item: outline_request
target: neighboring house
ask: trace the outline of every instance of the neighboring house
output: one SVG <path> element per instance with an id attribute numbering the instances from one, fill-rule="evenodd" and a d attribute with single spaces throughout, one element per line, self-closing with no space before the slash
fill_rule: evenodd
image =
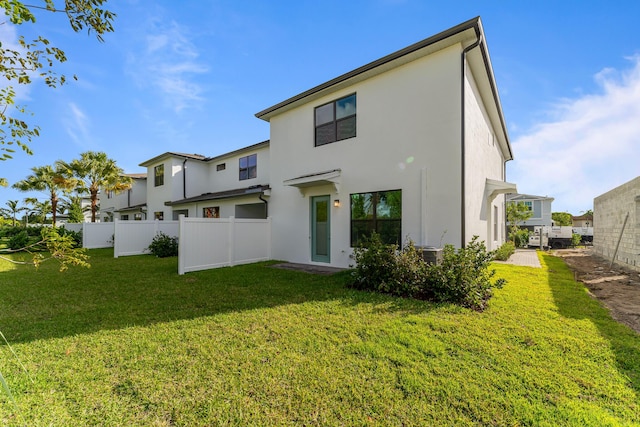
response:
<path id="1" fill-rule="evenodd" d="M 101 222 L 111 222 L 116 219 L 125 220 L 146 220 L 147 182 L 147 175 L 143 173 L 141 174 L 124 174 L 132 179 L 132 185 L 130 189 L 121 192 L 107 191 L 101 188 L 99 199 L 99 215 L 97 215 Z"/>
<path id="2" fill-rule="evenodd" d="M 595 253 L 619 264 L 640 271 L 640 176 L 599 196 L 594 199 L 593 219 L 594 229 L 593 245 Z"/>
<path id="3" fill-rule="evenodd" d="M 593 221 L 593 214 L 591 214 L 587 213 L 580 216 L 572 216 L 572 225 L 573 227 L 577 227 L 584 228 L 593 227 L 594 222 Z"/>
<path id="4" fill-rule="evenodd" d="M 147 169 L 148 182 L 147 189 L 147 209 L 149 219 L 176 220 L 182 214 L 188 217 L 209 217 L 213 218 L 234 216 L 238 218 L 266 218 L 268 214 L 268 200 L 270 167 L 269 140 L 222 155 L 213 157 L 168 152 L 139 164 Z"/>
<path id="5" fill-rule="evenodd" d="M 480 18 L 475 18 L 292 97 L 260 112 L 255 116 L 270 123 L 271 193 L 268 215 L 272 218 L 272 258 L 304 263 L 323 263 L 338 267 L 353 265 L 352 250 L 361 240 L 375 230 L 388 242 L 402 243 L 408 238 L 418 245 L 441 247 L 448 243 L 461 248 L 477 234 L 491 250 L 505 242 L 505 193 L 517 193 L 515 185 L 505 182 L 505 163 L 513 157 Z"/>
<path id="6" fill-rule="evenodd" d="M 539 196 L 523 194 L 507 194 L 506 199 L 508 203 L 524 203 L 528 208 L 532 215 L 529 219 L 518 224 L 520 228 L 531 230 L 532 232 L 535 226 L 553 226 L 551 205 L 555 198 L 544 196 Z M 511 225 L 508 221 L 506 225 Z"/>

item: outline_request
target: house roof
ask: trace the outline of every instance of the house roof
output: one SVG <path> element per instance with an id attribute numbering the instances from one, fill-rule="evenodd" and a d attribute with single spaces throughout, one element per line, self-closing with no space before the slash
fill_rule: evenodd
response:
<path id="1" fill-rule="evenodd" d="M 134 179 L 147 179 L 147 174 L 145 173 L 127 173 L 123 175 Z"/>
<path id="2" fill-rule="evenodd" d="M 247 151 L 258 149 L 269 145 L 270 141 L 266 140 L 261 142 L 213 157 L 209 157 L 198 154 L 189 154 L 174 152 L 166 152 L 143 162 L 139 166 L 146 167 L 157 162 L 162 159 L 172 157 L 208 162 L 212 162 Z"/>
<path id="3" fill-rule="evenodd" d="M 506 195 L 507 202 L 508 201 L 530 200 L 547 200 L 552 201 L 555 199 L 554 198 L 546 196 L 540 196 L 524 194 L 511 193 Z"/>
<path id="4" fill-rule="evenodd" d="M 479 49 L 472 49 L 467 53 L 468 65 L 473 71 L 478 83 L 478 88 L 484 99 L 494 101 L 486 103 L 488 114 L 496 130 L 497 136 L 507 160 L 513 158 L 505 121 L 490 60 L 480 17 L 476 17 L 463 23 L 351 71 L 285 100 L 255 114 L 260 119 L 268 121 L 274 116 L 312 101 L 326 95 L 405 64 L 455 44 L 461 44 L 465 49 L 479 42 Z"/>
<path id="5" fill-rule="evenodd" d="M 146 208 L 147 204 L 145 203 L 141 203 L 143 204 L 140 204 L 129 206 L 113 210 L 116 212 L 122 212 L 134 210 L 144 210 L 141 208 Z"/>
<path id="6" fill-rule="evenodd" d="M 165 206 L 172 206 L 196 202 L 204 201 L 225 199 L 242 196 L 262 193 L 270 189 L 270 185 L 257 185 L 248 187 L 212 193 L 206 193 L 196 196 L 175 201 L 165 202 Z"/>
<path id="7" fill-rule="evenodd" d="M 186 159 L 198 160 L 202 161 L 206 159 L 205 155 L 195 154 L 190 154 L 174 152 L 166 152 L 142 163 L 139 164 L 139 166 L 146 167 L 164 158 L 173 157 L 181 158 Z"/>

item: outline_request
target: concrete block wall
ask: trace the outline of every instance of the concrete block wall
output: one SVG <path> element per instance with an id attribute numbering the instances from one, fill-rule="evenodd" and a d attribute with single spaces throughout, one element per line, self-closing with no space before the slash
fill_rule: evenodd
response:
<path id="1" fill-rule="evenodd" d="M 614 256 L 618 239 L 620 242 L 614 263 L 636 270 L 640 272 L 640 176 L 610 191 L 599 196 L 594 199 L 594 237 L 593 244 L 595 253 L 609 260 Z M 622 229 L 627 214 L 626 226 Z"/>

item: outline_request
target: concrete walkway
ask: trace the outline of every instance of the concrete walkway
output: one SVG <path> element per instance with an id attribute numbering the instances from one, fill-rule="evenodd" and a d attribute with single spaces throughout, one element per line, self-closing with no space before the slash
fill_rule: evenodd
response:
<path id="1" fill-rule="evenodd" d="M 537 255 L 537 251 L 534 249 L 516 249 L 515 253 L 506 261 L 493 261 L 499 263 L 511 264 L 523 266 L 527 266 L 532 267 L 541 268 L 540 260 Z"/>

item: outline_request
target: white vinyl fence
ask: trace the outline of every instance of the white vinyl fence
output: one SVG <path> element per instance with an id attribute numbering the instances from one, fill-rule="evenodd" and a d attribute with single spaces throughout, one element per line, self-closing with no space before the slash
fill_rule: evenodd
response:
<path id="1" fill-rule="evenodd" d="M 107 223 L 86 223 L 68 224 L 64 224 L 64 228 L 70 230 L 77 232 L 82 232 L 82 247 L 89 249 L 113 247 L 114 229 L 114 223 L 111 222 Z"/>
<path id="2" fill-rule="evenodd" d="M 148 248 L 154 237 L 160 233 L 166 234 L 171 237 L 177 237 L 179 234 L 179 221 L 161 221 L 157 220 L 145 221 L 124 221 L 117 219 L 114 221 L 115 227 L 114 234 L 115 238 L 114 247 L 114 257 L 136 255 L 149 253 Z"/>
<path id="3" fill-rule="evenodd" d="M 237 219 L 233 217 L 216 219 L 200 218 L 188 218 L 180 216 L 178 273 L 181 275 L 187 272 L 268 260 L 271 258 L 271 219 Z"/>

